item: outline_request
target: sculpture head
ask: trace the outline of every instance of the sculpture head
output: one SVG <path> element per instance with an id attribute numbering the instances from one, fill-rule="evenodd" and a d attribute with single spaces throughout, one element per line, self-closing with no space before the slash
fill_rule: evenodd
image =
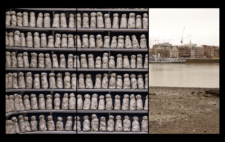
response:
<path id="1" fill-rule="evenodd" d="M 15 117 L 13 117 L 11 118 L 12 122 L 17 122 L 19 120 Z"/>
<path id="2" fill-rule="evenodd" d="M 63 95 L 64 98 L 68 98 L 68 93 L 64 93 L 64 97 Z"/>
<path id="3" fill-rule="evenodd" d="M 84 78 L 84 74 L 80 74 L 79 77 L 80 78 Z"/>
<path id="4" fill-rule="evenodd" d="M 82 95 L 78 94 L 77 97 L 77 98 L 81 98 L 82 100 Z"/>
<path id="5" fill-rule="evenodd" d="M 124 78 L 129 78 L 129 74 L 124 74 Z"/>
<path id="6" fill-rule="evenodd" d="M 84 120 L 88 120 L 89 118 L 86 114 L 83 118 Z"/>
<path id="7" fill-rule="evenodd" d="M 142 74 L 140 74 L 136 77 L 140 78 L 143 78 Z"/>
<path id="8" fill-rule="evenodd" d="M 8 11 L 7 10 L 6 15 L 10 15 L 10 11 Z"/>
<path id="9" fill-rule="evenodd" d="M 38 17 L 42 17 L 41 18 L 43 17 L 43 13 L 40 12 L 38 15 Z"/>
<path id="10" fill-rule="evenodd" d="M 88 54 L 88 58 L 93 58 L 93 54 Z"/>
<path id="11" fill-rule="evenodd" d="M 39 99 L 42 98 L 44 98 L 44 95 L 43 94 L 39 94 Z"/>
<path id="12" fill-rule="evenodd" d="M 67 120 L 70 121 L 72 121 L 72 116 L 67 116 Z"/>
<path id="13" fill-rule="evenodd" d="M 129 95 L 128 94 L 124 94 L 124 98 L 125 98 L 129 99 Z"/>
<path id="14" fill-rule="evenodd" d="M 122 76 L 121 75 L 117 75 L 117 79 L 122 79 Z"/>
<path id="15" fill-rule="evenodd" d="M 50 35 L 49 34 L 48 39 L 54 39 L 52 35 Z"/>
<path id="16" fill-rule="evenodd" d="M 32 33 L 31 32 L 27 32 L 27 36 L 32 36 Z"/>
<path id="17" fill-rule="evenodd" d="M 52 121 L 53 119 L 54 118 L 50 115 L 47 117 L 48 121 Z"/>
<path id="18" fill-rule="evenodd" d="M 8 100 L 8 95 L 5 95 L 6 100 Z"/>
<path id="19" fill-rule="evenodd" d="M 101 12 L 97 12 L 97 16 L 99 17 L 103 15 L 102 14 Z"/>
<path id="20" fill-rule="evenodd" d="M 116 118 L 117 120 L 121 120 L 121 116 L 119 115 L 117 115 Z"/>
<path id="21" fill-rule="evenodd" d="M 148 54 L 147 55 L 146 53 L 145 58 L 148 58 Z"/>
<path id="22" fill-rule="evenodd" d="M 139 58 L 142 58 L 142 55 L 141 54 L 137 54 L 138 59 Z"/>
<path id="23" fill-rule="evenodd" d="M 70 34 L 69 33 L 68 38 L 73 38 L 73 36 L 74 35 Z"/>
<path id="24" fill-rule="evenodd" d="M 115 116 L 111 115 L 109 117 L 110 120 L 113 120 L 115 118 L 113 117 Z"/>
<path id="25" fill-rule="evenodd" d="M 110 60 L 114 60 L 114 56 L 110 56 L 109 58 Z"/>
<path id="26" fill-rule="evenodd" d="M 10 73 L 8 73 L 8 77 L 12 77 L 12 74 Z"/>
<path id="27" fill-rule="evenodd" d="M 76 73 L 73 73 L 71 76 L 72 78 L 76 78 Z"/>
<path id="28" fill-rule="evenodd" d="M 128 59 L 128 56 L 126 55 L 123 56 L 124 59 Z"/>
<path id="29" fill-rule="evenodd" d="M 145 78 L 148 78 L 148 74 L 145 74 Z"/>
<path id="30" fill-rule="evenodd" d="M 103 76 L 100 74 L 96 74 L 96 78 L 101 78 Z"/>
<path id="31" fill-rule="evenodd" d="M 119 97 L 121 96 L 117 95 L 116 94 L 115 99 L 119 99 L 118 100 L 121 98 Z"/>
<path id="32" fill-rule="evenodd" d="M 141 95 L 138 94 L 136 97 L 136 99 L 141 99 Z"/>
<path id="33" fill-rule="evenodd" d="M 141 18 L 141 15 L 136 15 L 137 20 L 139 18 Z"/>
<path id="34" fill-rule="evenodd" d="M 19 77 L 23 77 L 24 73 L 23 72 L 19 72 L 18 75 Z"/>
<path id="35" fill-rule="evenodd" d="M 56 38 L 61 38 L 61 34 L 57 33 L 55 35 Z"/>
<path id="36" fill-rule="evenodd" d="M 103 57 L 108 57 L 108 53 L 103 53 Z"/>
<path id="37" fill-rule="evenodd" d="M 39 58 L 44 58 L 44 54 L 42 53 L 40 53 L 39 56 Z"/>
<path id="38" fill-rule="evenodd" d="M 60 122 L 62 122 L 62 117 L 57 117 L 57 120 Z"/>
<path id="39" fill-rule="evenodd" d="M 28 121 L 29 118 L 26 116 L 24 117 L 24 121 Z"/>
<path id="40" fill-rule="evenodd" d="M 122 54 L 117 54 L 117 58 L 122 58 Z"/>
<path id="41" fill-rule="evenodd" d="M 81 54 L 81 58 L 86 58 L 86 55 L 85 54 Z"/>
<path id="42" fill-rule="evenodd" d="M 28 56 L 28 53 L 27 52 L 23 52 L 23 56 Z"/>
<path id="43" fill-rule="evenodd" d="M 45 13 L 44 16 L 46 17 L 50 17 L 50 14 L 49 13 Z"/>
<path id="44" fill-rule="evenodd" d="M 24 120 L 23 115 L 19 115 L 18 117 L 19 121 Z"/>
<path id="45" fill-rule="evenodd" d="M 11 11 L 11 15 L 15 15 L 17 13 L 15 11 Z"/>
<path id="46" fill-rule="evenodd" d="M 112 39 L 115 40 L 118 38 L 115 36 L 113 36 Z"/>
<path id="47" fill-rule="evenodd" d="M 84 98 L 87 99 L 91 98 L 90 97 L 90 95 L 89 94 L 85 94 Z"/>
<path id="48" fill-rule="evenodd" d="M 104 39 L 109 39 L 109 36 L 104 36 Z"/>
<path id="49" fill-rule="evenodd" d="M 113 16 L 114 17 L 118 17 L 118 13 L 114 13 Z"/>
<path id="50" fill-rule="evenodd" d="M 122 18 L 126 18 L 128 16 L 126 14 L 122 14 Z"/>
<path id="51" fill-rule="evenodd" d="M 136 116 L 134 116 L 133 119 L 134 121 L 138 121 L 138 117 Z"/>
<path id="52" fill-rule="evenodd" d="M 16 35 L 20 35 L 20 31 L 16 30 L 14 33 L 14 37 Z"/>
<path id="53" fill-rule="evenodd" d="M 17 78 L 17 73 L 13 73 L 12 76 L 13 78 Z"/>
<path id="54" fill-rule="evenodd" d="M 60 96 L 57 92 L 54 97 L 57 98 L 61 97 Z"/>
<path id="55" fill-rule="evenodd" d="M 142 39 L 146 39 L 145 34 L 143 34 L 139 37 Z"/>
<path id="56" fill-rule="evenodd" d="M 22 99 L 22 96 L 20 95 L 18 95 L 18 99 Z"/>
<path id="57" fill-rule="evenodd" d="M 95 17 L 96 15 L 95 11 L 94 13 L 93 11 L 91 14 L 91 17 Z"/>
<path id="58" fill-rule="evenodd" d="M 130 77 L 132 78 L 136 78 L 136 75 L 135 74 L 131 74 Z"/>
<path id="59" fill-rule="evenodd" d="M 80 18 L 81 17 L 80 13 L 77 13 L 76 16 Z"/>
<path id="60" fill-rule="evenodd" d="M 106 98 L 111 98 L 111 95 L 110 94 L 106 94 Z"/>
<path id="61" fill-rule="evenodd" d="M 74 18 L 74 14 L 70 13 L 72 14 L 69 14 L 70 19 L 71 18 Z"/>
<path id="62" fill-rule="evenodd" d="M 51 99 L 53 97 L 49 94 L 47 95 L 46 96 L 47 99 Z"/>
<path id="63" fill-rule="evenodd" d="M 34 12 L 30 12 L 30 16 L 35 16 L 35 13 Z"/>
<path id="64" fill-rule="evenodd" d="M 129 18 L 135 18 L 135 13 L 130 13 L 129 16 Z"/>
<path id="65" fill-rule="evenodd" d="M 58 55 L 54 54 L 53 53 L 52 58 L 57 58 L 57 56 Z"/>
<path id="66" fill-rule="evenodd" d="M 148 117 L 147 116 L 143 116 L 143 120 L 148 120 Z"/>
<path id="67" fill-rule="evenodd" d="M 116 77 L 116 73 L 111 73 L 111 77 Z"/>
<path id="68" fill-rule="evenodd" d="M 132 94 L 130 95 L 130 99 L 133 98 L 135 98 L 135 96 L 136 95 Z"/>
<path id="69" fill-rule="evenodd" d="M 31 116 L 31 121 L 36 121 L 36 116 Z"/>
<path id="70" fill-rule="evenodd" d="M 28 95 L 24 95 L 23 99 L 24 98 L 25 99 L 29 99 L 29 96 Z M 31 93 L 31 97 L 32 99 L 32 95 Z"/>
<path id="71" fill-rule="evenodd" d="M 65 76 L 70 76 L 70 73 L 69 72 L 65 72 Z"/>
<path id="72" fill-rule="evenodd" d="M 46 53 L 45 56 L 47 58 L 51 57 L 50 56 L 49 53 Z"/>
<path id="73" fill-rule="evenodd" d="M 31 94 L 31 98 L 36 98 L 36 95 L 35 94 Z"/>
<path id="74" fill-rule="evenodd" d="M 118 36 L 118 39 L 124 39 L 124 37 L 125 36 L 122 35 Z"/>
<path id="75" fill-rule="evenodd" d="M 60 58 L 65 58 L 64 54 L 60 54 Z"/>
<path id="76" fill-rule="evenodd" d="M 88 17 L 88 14 L 87 13 L 83 13 L 83 17 Z"/>
<path id="77" fill-rule="evenodd" d="M 99 55 L 97 58 L 96 56 L 96 61 L 101 61 L 101 57 Z"/>
<path id="78" fill-rule="evenodd" d="M 14 96 L 13 95 L 9 95 L 9 99 L 14 99 Z"/>
<path id="79" fill-rule="evenodd" d="M 91 74 L 86 74 L 86 78 L 91 78 Z"/>
<path id="80" fill-rule="evenodd" d="M 92 96 L 92 98 L 97 98 L 98 96 L 95 92 Z"/>
<path id="81" fill-rule="evenodd" d="M 101 121 L 105 121 L 105 117 L 101 117 L 100 119 Z"/>
<path id="82" fill-rule="evenodd" d="M 17 58 L 22 57 L 22 53 L 18 53 L 20 54 L 17 54 Z M 10 57 L 10 54 L 9 55 Z"/>
<path id="83" fill-rule="evenodd" d="M 97 115 L 96 114 L 92 114 L 91 118 L 92 116 L 92 120 L 93 119 L 97 118 Z"/>
<path id="84" fill-rule="evenodd" d="M 67 38 L 67 35 L 66 34 L 62 34 L 62 38 Z"/>
<path id="85" fill-rule="evenodd" d="M 39 120 L 44 120 L 44 115 L 40 115 L 39 118 Z"/>
<path id="86" fill-rule="evenodd" d="M 132 40 L 136 40 L 136 36 L 134 35 L 132 35 Z"/>
<path id="87" fill-rule="evenodd" d="M 18 98 L 18 94 L 15 93 L 14 95 L 14 99 Z"/>
<path id="88" fill-rule="evenodd" d="M 70 97 L 75 97 L 75 94 L 74 93 L 70 93 Z"/>
<path id="89" fill-rule="evenodd" d="M 109 75 L 106 73 L 103 74 L 104 77 L 108 77 Z"/>
<path id="90" fill-rule="evenodd" d="M 10 56 L 12 54 L 10 52 L 6 51 L 6 56 Z M 18 58 L 18 55 L 17 56 Z"/>
<path id="91" fill-rule="evenodd" d="M 46 37 L 46 35 L 47 34 L 43 33 L 42 32 L 41 37 Z"/>
<path id="92" fill-rule="evenodd" d="M 32 58 L 36 58 L 37 56 L 37 54 L 35 53 L 31 53 Z"/>
<path id="93" fill-rule="evenodd" d="M 36 78 L 39 78 L 39 74 L 34 74 L 35 79 Z"/>
<path id="94" fill-rule="evenodd" d="M 148 14 L 146 13 L 144 13 L 143 16 L 144 18 L 148 18 Z"/>
<path id="95" fill-rule="evenodd" d="M 104 97 L 105 96 L 101 95 L 100 94 L 99 99 L 104 99 Z"/>
<path id="96" fill-rule="evenodd" d="M 20 33 L 20 37 L 24 37 L 25 36 L 24 33 Z"/>
<path id="97" fill-rule="evenodd" d="M 97 37 L 97 41 L 98 40 L 102 39 L 102 37 L 99 33 L 96 37 Z"/>

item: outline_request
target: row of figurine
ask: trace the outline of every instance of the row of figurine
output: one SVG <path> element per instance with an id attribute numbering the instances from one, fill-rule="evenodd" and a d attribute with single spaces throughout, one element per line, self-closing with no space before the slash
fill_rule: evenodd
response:
<path id="1" fill-rule="evenodd" d="M 149 9 L 147 8 L 81 8 L 84 9 Z M 79 9 L 79 8 L 78 7 L 78 9 Z"/>
<path id="2" fill-rule="evenodd" d="M 110 94 L 106 94 L 106 98 L 104 101 L 104 95 L 100 95 L 98 101 L 98 96 L 95 92 L 90 100 L 90 94 L 85 94 L 84 96 L 84 100 L 83 102 L 82 95 L 78 94 L 77 97 L 77 109 L 80 110 L 148 110 L 148 94 L 145 98 L 145 103 L 143 106 L 143 101 L 141 95 L 136 95 L 132 94 L 130 95 L 130 99 L 129 101 L 129 96 L 128 94 L 124 94 L 122 102 L 122 106 L 121 107 L 121 102 L 120 95 L 116 95 L 115 98 L 114 103 L 112 99 Z M 35 110 L 51 110 L 53 109 L 52 102 L 52 97 L 50 94 L 46 95 L 46 102 L 43 94 L 39 94 L 39 99 L 37 104 L 37 99 L 35 94 L 30 95 L 31 99 L 29 101 L 29 97 L 28 95 L 24 95 L 22 100 L 22 96 L 17 94 L 13 94 L 15 95 L 6 95 L 6 113 L 14 111 Z M 75 110 L 76 108 L 76 99 L 74 93 L 70 93 L 70 95 L 67 94 L 69 93 L 64 93 L 64 95 L 62 101 L 60 100 L 60 96 L 57 92 L 54 96 L 54 110 L 60 110 L 60 103 L 61 105 L 61 109 L 64 110 Z M 67 97 L 70 96 L 70 98 Z M 113 109 L 113 103 L 114 107 Z"/>
<path id="3" fill-rule="evenodd" d="M 28 52 L 18 53 L 16 58 L 16 52 L 12 52 L 6 51 L 6 68 L 98 68 L 96 69 L 104 68 L 131 69 L 140 69 L 144 68 L 147 69 L 148 67 L 148 54 L 145 55 L 144 66 L 143 65 L 142 55 L 141 54 L 137 54 L 137 58 L 136 60 L 136 55 L 131 55 L 129 60 L 127 55 L 123 55 L 123 60 L 122 58 L 122 54 L 117 54 L 116 64 L 113 56 L 108 57 L 108 53 L 103 53 L 103 58 L 99 57 L 98 55 L 94 61 L 94 55 L 92 54 L 88 54 L 88 61 L 85 54 L 81 54 L 81 58 L 80 60 L 78 55 L 68 54 L 67 63 L 65 58 L 65 54 L 60 54 L 60 62 L 58 62 L 58 59 L 56 54 L 52 54 L 52 62 L 51 60 L 49 52 L 45 54 L 41 53 L 38 54 L 38 63 L 37 60 L 37 54 L 35 53 L 30 53 L 31 57 L 30 64 L 29 63 Z"/>
<path id="4" fill-rule="evenodd" d="M 25 73 L 26 77 L 27 78 L 24 78 L 24 74 L 23 72 L 19 72 L 17 78 L 17 73 L 10 73 L 6 74 L 6 89 L 31 89 L 33 86 L 33 89 L 41 89 L 39 88 L 45 89 L 49 88 L 52 89 L 56 88 L 60 89 L 64 88 L 65 89 L 77 89 L 75 88 L 82 89 L 148 89 L 148 74 L 145 74 L 145 84 L 144 82 L 142 74 L 137 75 L 137 80 L 135 74 L 131 74 L 130 77 L 128 73 L 124 74 L 123 80 L 121 75 L 116 75 L 116 73 L 111 73 L 110 76 L 110 81 L 108 78 L 109 75 L 106 73 L 103 74 L 103 79 L 101 74 L 96 74 L 95 79 L 95 84 L 93 87 L 92 75 L 90 74 L 86 74 L 86 79 L 84 79 L 84 74 L 80 74 L 78 81 L 77 78 L 76 73 L 72 73 L 70 77 L 70 72 L 65 72 L 65 75 L 63 80 L 62 73 L 57 73 L 57 79 L 55 79 L 55 74 L 53 73 L 49 73 L 49 81 L 47 78 L 47 73 L 43 72 L 41 74 L 41 81 L 40 79 L 40 75 L 38 74 L 34 74 L 34 78 L 32 77 L 32 73 L 30 72 Z"/>
<path id="5" fill-rule="evenodd" d="M 83 125 L 81 122 L 79 116 L 75 116 L 74 118 L 74 122 L 73 124 L 72 117 L 73 116 L 67 116 L 67 120 L 65 126 L 64 126 L 62 117 L 57 117 L 57 122 L 55 123 L 52 115 L 47 116 L 47 124 L 45 118 L 45 116 L 40 114 L 39 119 L 39 126 L 37 130 L 37 123 L 36 116 L 31 116 L 30 124 L 27 116 L 23 117 L 23 115 L 19 115 L 17 120 L 17 118 L 12 116 L 11 120 L 6 120 L 6 134 L 12 134 L 29 132 L 34 131 L 95 131 L 93 132 L 99 131 L 103 131 L 114 132 L 112 131 L 120 132 L 124 131 L 125 132 L 131 132 L 129 131 L 138 132 L 147 132 L 148 130 L 148 118 L 149 117 L 145 116 L 142 117 L 141 127 L 140 129 L 140 124 L 137 116 L 133 116 L 133 119 L 132 124 L 128 115 L 124 116 L 124 120 L 122 122 L 120 114 L 116 116 L 116 122 L 114 122 L 114 116 L 110 115 L 106 125 L 106 118 L 102 116 L 101 118 L 100 116 L 100 122 L 98 117 L 96 114 L 92 114 L 91 118 L 92 118 L 90 123 L 89 116 L 85 115 L 83 118 Z M 82 124 L 83 129 L 81 129 L 81 124 Z"/>
<path id="6" fill-rule="evenodd" d="M 43 48 L 76 48 L 74 47 L 81 48 L 105 48 L 122 49 L 124 48 L 129 49 L 134 48 L 132 49 L 137 49 L 141 48 L 142 49 L 146 49 L 147 47 L 147 41 L 144 33 L 140 37 L 140 44 L 136 37 L 136 35 L 132 35 L 132 42 L 129 35 L 126 35 L 125 40 L 123 35 L 118 36 L 118 41 L 116 36 L 112 36 L 112 40 L 110 45 L 110 37 L 108 36 L 104 36 L 104 41 L 103 43 L 102 37 L 99 33 L 96 37 L 96 41 L 94 35 L 90 35 L 88 40 L 88 35 L 83 33 L 82 38 L 82 42 L 79 35 L 77 35 L 73 36 L 72 34 L 66 35 L 68 34 L 62 34 L 62 38 L 61 39 L 61 34 L 57 33 L 55 34 L 55 38 L 51 35 L 48 36 L 48 42 L 47 40 L 45 32 L 41 34 L 41 38 L 39 37 L 39 33 L 37 32 L 34 33 L 34 39 L 31 32 L 27 32 L 27 36 L 25 39 L 24 33 L 20 33 L 20 31 L 16 30 L 13 35 L 13 32 L 7 33 L 6 31 L 6 46 L 26 47 Z"/>
<path id="7" fill-rule="evenodd" d="M 58 14 L 58 13 L 54 14 L 53 21 L 51 27 L 51 22 L 50 13 L 39 13 L 37 18 L 36 20 L 35 14 L 34 12 L 30 12 L 30 17 L 28 22 L 28 12 L 22 12 L 24 13 L 19 12 L 17 13 L 14 11 L 7 11 L 6 14 L 6 26 L 15 26 L 26 27 L 51 28 L 49 27 L 56 28 L 107 28 L 120 29 L 118 28 L 125 29 L 143 29 L 148 29 L 148 17 L 147 13 L 144 13 L 142 18 L 141 19 L 141 15 L 136 15 L 136 20 L 135 17 L 135 13 L 131 13 L 129 14 L 129 18 L 127 21 L 127 14 L 122 14 L 120 18 L 118 13 L 114 13 L 112 19 L 111 17 L 110 19 L 110 14 L 106 13 L 105 12 L 104 17 L 103 19 L 103 14 L 100 12 L 96 12 L 98 13 L 92 12 L 89 17 L 88 13 L 83 13 L 83 17 L 81 19 L 81 15 L 82 14 L 78 13 L 75 15 L 71 13 L 70 15 L 69 13 L 69 21 L 67 21 L 65 14 L 65 13 Z M 44 19 L 43 17 L 44 14 Z"/>

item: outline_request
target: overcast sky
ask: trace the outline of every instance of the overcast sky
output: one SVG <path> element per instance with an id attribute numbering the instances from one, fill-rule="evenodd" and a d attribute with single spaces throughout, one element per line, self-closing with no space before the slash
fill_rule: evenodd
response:
<path id="1" fill-rule="evenodd" d="M 190 9 L 184 8 L 180 9 L 176 8 L 150 8 L 149 11 L 149 27 L 150 49 L 155 43 L 155 39 L 157 39 L 158 41 L 158 35 L 159 33 L 159 42 L 163 42 L 163 36 L 164 38 L 164 42 L 169 42 L 174 45 L 181 45 L 181 43 L 180 43 L 183 30 L 184 26 L 185 28 L 183 39 L 183 44 L 188 44 L 191 38 L 191 43 L 197 44 L 197 46 L 204 45 L 212 45 L 219 46 L 219 10 L 218 8 L 202 9 L 204 8 L 199 9 L 195 8 Z"/>

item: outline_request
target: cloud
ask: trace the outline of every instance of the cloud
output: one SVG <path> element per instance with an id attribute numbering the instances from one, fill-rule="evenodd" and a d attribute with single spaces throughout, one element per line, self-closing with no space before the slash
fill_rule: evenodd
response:
<path id="1" fill-rule="evenodd" d="M 193 38 L 192 34 L 187 34 L 189 35 L 185 36 L 185 38 Z"/>

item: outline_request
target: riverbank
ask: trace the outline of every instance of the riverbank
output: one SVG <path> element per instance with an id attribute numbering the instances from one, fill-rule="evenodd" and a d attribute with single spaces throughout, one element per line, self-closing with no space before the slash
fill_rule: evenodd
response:
<path id="1" fill-rule="evenodd" d="M 185 133 L 190 134 L 192 133 L 197 134 L 206 134 L 214 133 L 219 134 L 219 97 L 215 95 L 208 94 L 204 91 L 209 90 L 219 90 L 219 88 L 200 88 L 178 87 L 150 87 L 149 90 L 149 134 L 181 134 Z"/>
<path id="2" fill-rule="evenodd" d="M 186 63 L 219 63 L 220 60 L 218 59 L 186 59 Z"/>

